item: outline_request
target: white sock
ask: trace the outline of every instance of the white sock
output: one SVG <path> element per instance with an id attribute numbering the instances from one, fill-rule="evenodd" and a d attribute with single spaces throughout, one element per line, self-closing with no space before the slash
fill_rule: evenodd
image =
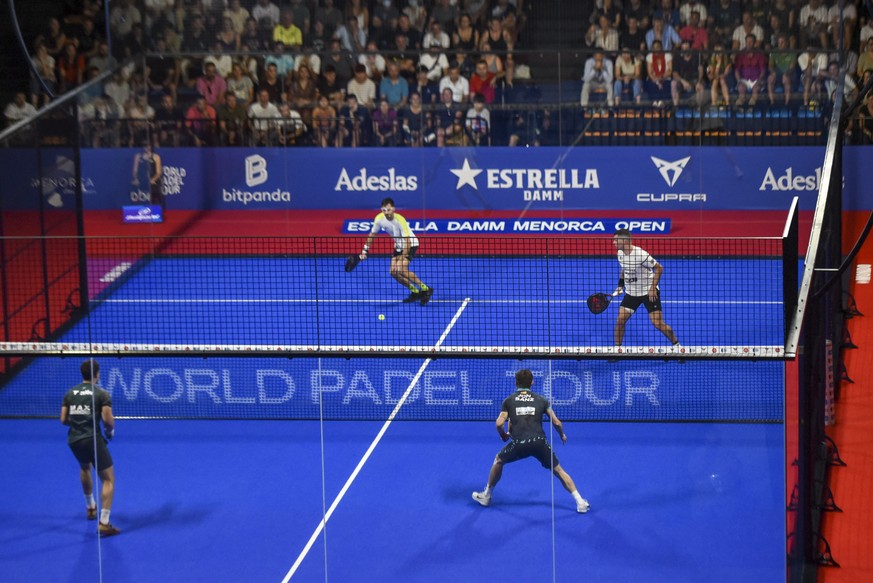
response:
<path id="1" fill-rule="evenodd" d="M 486 496 L 490 496 L 492 492 L 492 488 L 488 485 L 486 483 L 483 493 Z"/>
<path id="2" fill-rule="evenodd" d="M 86 504 L 87 508 L 95 508 L 96 506 L 96 501 L 94 497 L 93 493 L 89 494 L 85 495 Z"/>
<path id="3" fill-rule="evenodd" d="M 583 501 L 583 499 L 579 493 L 578 490 L 574 490 L 571 494 L 576 502 L 578 503 L 576 504 L 581 504 Z"/>
<path id="4" fill-rule="evenodd" d="M 104 524 L 109 524 L 110 510 L 105 508 L 100 510 L 100 523 L 106 525 Z"/>

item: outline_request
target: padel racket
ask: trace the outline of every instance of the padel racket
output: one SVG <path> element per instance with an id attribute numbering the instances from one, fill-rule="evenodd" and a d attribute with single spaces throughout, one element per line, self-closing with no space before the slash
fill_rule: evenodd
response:
<path id="1" fill-rule="evenodd" d="M 358 264 L 359 264 L 361 260 L 359 254 L 353 254 L 348 257 L 345 263 L 345 272 L 350 272 L 355 269 Z"/>
<path id="2" fill-rule="evenodd" d="M 595 293 L 588 297 L 587 302 L 588 309 L 594 314 L 600 314 L 606 310 L 613 298 L 618 294 Z"/>

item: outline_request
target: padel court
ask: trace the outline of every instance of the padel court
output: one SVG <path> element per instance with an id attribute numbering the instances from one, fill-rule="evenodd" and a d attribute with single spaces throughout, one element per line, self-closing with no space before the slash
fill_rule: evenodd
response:
<path id="1" fill-rule="evenodd" d="M 771 581 L 785 578 L 784 364 L 763 351 L 783 345 L 782 258 L 770 250 L 724 254 L 652 251 L 666 268 L 661 284 L 664 315 L 685 348 L 724 351 L 724 360 L 529 358 L 538 348 L 611 347 L 618 305 L 592 315 L 584 303 L 588 294 L 614 290 L 619 268 L 607 248 L 590 256 L 420 255 L 410 266 L 435 292 L 428 305 L 401 302 L 408 292 L 390 278 L 387 257 L 374 257 L 344 274 L 342 253 L 316 259 L 298 254 L 136 257 L 108 256 L 88 261 L 91 310 L 57 342 L 131 346 L 131 355 L 101 355 L 101 385 L 112 392 L 119 436 L 111 443 L 118 485 L 111 518 L 123 535 L 99 541 L 85 515 L 75 462 L 65 446 L 65 429 L 55 420 L 7 420 L 0 424 L 0 448 L 8 461 L 0 523 L 0 571 L 8 581 L 444 581 L 480 581 L 499 576 L 531 581 Z M 531 459 L 507 466 L 488 509 L 469 497 L 484 485 L 492 459 L 502 445 L 492 425 L 520 367 L 535 371 L 534 390 L 549 395 L 570 439 L 553 447 L 592 509 L 582 516 L 555 478 Z M 56 415 L 64 390 L 77 383 L 80 356 L 32 359 L 0 392 L 0 406 L 7 416 Z M 628 322 L 624 345 L 648 355 L 675 355 L 641 308 Z M 160 350 L 210 346 L 261 346 L 256 356 L 160 356 Z M 282 355 L 281 346 L 375 349 L 379 357 Z M 406 346 L 492 352 L 492 358 L 420 358 L 399 354 Z M 729 358 L 750 350 L 763 352 L 756 360 Z"/>

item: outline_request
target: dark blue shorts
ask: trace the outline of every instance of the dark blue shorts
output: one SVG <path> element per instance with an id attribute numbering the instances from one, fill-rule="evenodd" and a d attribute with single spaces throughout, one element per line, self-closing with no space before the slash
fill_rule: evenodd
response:
<path id="1" fill-rule="evenodd" d="M 511 440 L 497 455 L 503 463 L 511 463 L 529 457 L 535 457 L 545 469 L 551 469 L 558 466 L 559 462 L 557 457 L 552 450 L 545 436 L 517 440 Z"/>
<path id="2" fill-rule="evenodd" d="M 71 450 L 79 463 L 81 467 L 86 467 L 90 464 L 95 466 L 98 471 L 113 467 L 113 461 L 105 441 L 101 435 L 96 439 L 96 461 L 95 458 L 95 446 L 93 438 L 82 439 L 69 444 Z"/>

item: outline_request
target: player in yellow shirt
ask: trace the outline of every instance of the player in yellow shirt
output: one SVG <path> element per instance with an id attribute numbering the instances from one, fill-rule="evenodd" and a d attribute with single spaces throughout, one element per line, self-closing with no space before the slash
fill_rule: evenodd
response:
<path id="1" fill-rule="evenodd" d="M 392 198 L 384 198 L 381 203 L 381 212 L 375 217 L 371 231 L 359 257 L 362 261 L 367 258 L 370 245 L 377 234 L 382 230 L 394 239 L 394 252 L 390 266 L 390 274 L 399 283 L 410 290 L 410 295 L 405 299 L 404 304 L 419 301 L 421 305 L 427 304 L 433 293 L 433 289 L 424 284 L 415 273 L 409 269 L 409 263 L 418 251 L 419 242 L 405 218 L 395 211 L 395 205 Z"/>

